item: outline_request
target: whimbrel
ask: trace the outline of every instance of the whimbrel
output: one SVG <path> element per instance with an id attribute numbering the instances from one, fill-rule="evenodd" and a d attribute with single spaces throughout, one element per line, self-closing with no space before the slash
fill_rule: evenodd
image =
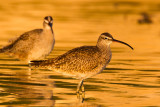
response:
<path id="1" fill-rule="evenodd" d="M 47 16 L 44 18 L 43 25 L 43 29 L 36 29 L 26 32 L 19 37 L 10 44 L 6 46 L 4 46 L 1 50 L 0 48 L 0 53 L 5 53 L 11 55 L 9 56 L 14 56 L 14 57 L 19 59 L 21 60 L 25 60 L 29 62 L 32 60 L 36 60 L 42 57 L 44 57 L 49 54 L 53 49 L 55 42 L 54 33 L 52 28 L 53 20 L 51 16 Z"/>
<path id="2" fill-rule="evenodd" d="M 138 23 L 141 24 L 149 24 L 153 23 L 153 22 L 151 17 L 148 13 L 144 12 L 142 13 L 141 14 L 142 18 L 138 20 Z"/>
<path id="3" fill-rule="evenodd" d="M 55 58 L 49 59 L 47 60 L 31 61 L 31 66 L 40 67 L 44 67 L 64 74 L 69 75 L 76 78 L 80 79 L 80 81 L 77 87 L 77 92 L 79 93 L 84 91 L 84 88 L 83 83 L 84 79 L 91 77 L 99 73 L 105 69 L 105 68 L 109 63 L 111 59 L 112 55 L 111 49 L 110 48 L 110 44 L 113 42 L 118 42 L 126 45 L 133 49 L 130 45 L 124 42 L 114 39 L 111 34 L 107 33 L 102 33 L 99 37 L 96 46 L 84 46 L 75 48 Z"/>

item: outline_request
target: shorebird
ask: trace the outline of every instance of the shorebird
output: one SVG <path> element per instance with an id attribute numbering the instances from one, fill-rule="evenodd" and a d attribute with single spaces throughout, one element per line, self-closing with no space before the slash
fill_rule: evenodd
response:
<path id="1" fill-rule="evenodd" d="M 141 24 L 149 24 L 153 23 L 153 22 L 150 15 L 148 13 L 142 12 L 144 13 L 141 13 L 142 18 L 138 20 L 138 23 Z"/>
<path id="2" fill-rule="evenodd" d="M 80 81 L 77 87 L 77 93 L 84 92 L 84 88 L 83 83 L 84 79 L 91 77 L 99 73 L 105 69 L 105 68 L 109 63 L 111 59 L 112 55 L 111 49 L 110 48 L 110 44 L 113 42 L 118 42 L 126 45 L 133 49 L 130 45 L 124 42 L 114 39 L 111 34 L 107 33 L 102 33 L 99 37 L 96 46 L 83 46 L 75 48 L 55 58 L 49 59 L 47 60 L 31 61 L 31 66 L 38 67 L 44 67 L 54 71 L 62 73 L 66 75 L 69 75 L 76 78 L 80 79 Z"/>
<path id="3" fill-rule="evenodd" d="M 44 18 L 43 25 L 43 29 L 36 29 L 26 32 L 18 37 L 17 39 L 12 41 L 13 42 L 6 46 L 0 49 L 0 53 L 5 53 L 11 55 L 9 56 L 14 56 L 14 57 L 19 59 L 22 60 L 27 60 L 25 61 L 30 62 L 32 60 L 36 60 L 42 57 L 44 57 L 48 55 L 53 50 L 55 42 L 54 33 L 52 28 L 53 22 L 53 20 L 51 16 L 47 16 Z"/>

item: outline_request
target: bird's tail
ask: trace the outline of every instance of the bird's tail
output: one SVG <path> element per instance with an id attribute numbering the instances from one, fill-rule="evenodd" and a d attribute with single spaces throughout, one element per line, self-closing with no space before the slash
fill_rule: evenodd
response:
<path id="1" fill-rule="evenodd" d="M 30 65 L 34 67 L 40 67 L 43 63 L 45 60 L 34 60 L 30 62 Z"/>
<path id="2" fill-rule="evenodd" d="M 14 46 L 12 44 L 10 45 L 8 45 L 0 49 L 0 53 L 2 53 L 10 51 L 10 49 Z"/>
<path id="3" fill-rule="evenodd" d="M 30 62 L 30 65 L 33 67 L 46 67 L 51 64 L 52 64 L 52 61 L 54 60 L 50 59 L 48 60 L 34 60 Z"/>
<path id="4" fill-rule="evenodd" d="M 4 53 L 6 50 L 3 48 L 1 48 L 0 51 L 0 53 Z"/>

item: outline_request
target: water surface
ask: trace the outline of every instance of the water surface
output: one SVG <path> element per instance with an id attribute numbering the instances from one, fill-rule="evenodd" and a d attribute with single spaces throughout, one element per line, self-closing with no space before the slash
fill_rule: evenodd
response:
<path id="1" fill-rule="evenodd" d="M 76 1 L 70 0 L 62 1 L 54 0 L 13 0 L 15 1 L 5 0 L 0 5 L 0 28 L 1 26 L 0 35 L 0 46 L 6 45 L 8 40 L 8 39 L 16 37 L 26 31 L 37 28 L 41 28 L 44 16 L 51 15 L 54 19 L 54 23 L 53 28 L 55 33 L 56 43 L 55 48 L 48 58 L 55 57 L 64 53 L 73 48 L 84 45 L 95 45 L 100 34 L 104 32 L 108 32 L 112 34 L 114 38 L 124 41 L 128 43 L 135 48 L 134 51 L 121 44 L 115 43 L 111 44 L 112 52 L 112 60 L 105 70 L 100 74 L 88 79 L 84 82 L 86 93 L 85 99 L 83 103 L 78 100 L 76 94 L 76 88 L 79 81 L 70 77 L 64 76 L 55 72 L 44 69 L 29 70 L 26 63 L 0 53 L 0 105 L 5 107 L 14 106 L 86 106 L 97 107 L 101 106 L 114 107 L 149 107 L 153 106 L 156 107 L 160 106 L 159 102 L 160 96 L 160 51 L 160 28 L 159 30 L 160 22 L 160 2 L 157 0 L 152 1 L 148 0 L 96 0 L 80 0 Z M 137 20 L 141 18 L 140 12 L 148 12 L 153 17 L 151 17 L 154 23 L 138 25 Z"/>

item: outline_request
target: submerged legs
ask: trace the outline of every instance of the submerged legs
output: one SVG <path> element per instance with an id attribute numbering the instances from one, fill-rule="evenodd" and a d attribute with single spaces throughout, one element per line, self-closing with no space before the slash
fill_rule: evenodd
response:
<path id="1" fill-rule="evenodd" d="M 81 79 L 77 87 L 77 98 L 81 99 L 82 104 L 83 103 L 85 96 L 85 92 L 83 82 L 85 80 Z"/>

